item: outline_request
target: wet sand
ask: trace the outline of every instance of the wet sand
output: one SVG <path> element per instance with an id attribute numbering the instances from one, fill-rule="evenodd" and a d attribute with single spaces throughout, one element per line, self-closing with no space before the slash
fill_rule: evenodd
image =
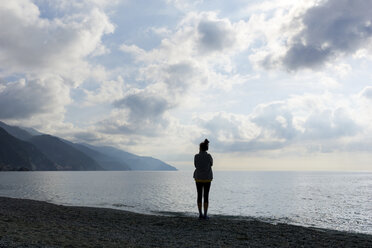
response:
<path id="1" fill-rule="evenodd" d="M 210 220 L 199 220 L 195 217 L 177 216 L 160 216 L 140 214 L 118 210 L 99 208 L 62 206 L 38 201 L 0 197 L 0 247 L 372 247 L 372 235 L 349 233 L 322 229 L 308 228 L 285 224 L 271 224 L 255 220 L 242 219 L 223 216 L 212 216 Z"/>

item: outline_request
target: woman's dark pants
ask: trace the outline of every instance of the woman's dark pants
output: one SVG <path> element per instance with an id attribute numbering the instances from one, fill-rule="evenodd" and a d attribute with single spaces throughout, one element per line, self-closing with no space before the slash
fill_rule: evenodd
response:
<path id="1" fill-rule="evenodd" d="M 197 192 L 197 201 L 198 203 L 202 203 L 202 202 L 203 190 L 204 192 L 204 203 L 208 203 L 209 199 L 209 192 L 211 184 L 211 182 L 196 182 Z"/>

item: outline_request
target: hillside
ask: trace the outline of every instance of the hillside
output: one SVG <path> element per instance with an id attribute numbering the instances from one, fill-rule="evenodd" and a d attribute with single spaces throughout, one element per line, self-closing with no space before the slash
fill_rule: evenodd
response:
<path id="1" fill-rule="evenodd" d="M 126 160 L 117 159 L 115 158 L 88 147 L 82 144 L 76 144 L 72 143 L 74 147 L 92 158 L 104 169 L 107 170 L 114 170 L 118 171 L 127 170 L 131 170 L 130 166 L 124 161 Z"/>
<path id="2" fill-rule="evenodd" d="M 3 122 L 0 121 L 0 127 L 2 128 L 8 133 L 16 138 L 21 140 L 26 141 L 32 137 L 32 136 L 30 133 L 25 130 L 21 128 L 16 126 L 12 126 L 8 125 Z"/>
<path id="3" fill-rule="evenodd" d="M 36 146 L 39 150 L 43 152 L 47 157 L 53 161 L 58 164 L 58 170 L 103 170 L 103 168 L 93 159 L 82 152 L 69 145 L 62 141 L 58 138 L 50 135 L 38 135 L 33 137 L 28 141 Z"/>
<path id="4" fill-rule="evenodd" d="M 145 170 L 149 171 L 168 170 L 177 170 L 176 168 L 155 158 L 139 156 L 113 147 L 105 146 L 95 146 L 88 144 L 78 144 L 54 136 L 43 134 L 32 128 L 23 128 L 8 125 L 0 121 L 0 128 L 2 128 L 2 134 L 0 142 L 0 170 L 17 170 L 21 169 L 34 170 L 111 170 L 119 171 L 126 170 Z"/>
<path id="5" fill-rule="evenodd" d="M 0 170 L 57 170 L 56 164 L 50 160 L 41 152 L 33 145 L 24 141 L 18 139 L 14 137 L 2 128 L 0 126 Z"/>
<path id="6" fill-rule="evenodd" d="M 102 147 L 90 146 L 88 147 L 106 155 L 119 161 L 125 161 L 129 166 L 131 170 L 137 170 L 160 171 L 176 171 L 176 168 L 158 159 L 150 157 L 140 156 L 122 150 L 112 147 L 104 146 Z"/>

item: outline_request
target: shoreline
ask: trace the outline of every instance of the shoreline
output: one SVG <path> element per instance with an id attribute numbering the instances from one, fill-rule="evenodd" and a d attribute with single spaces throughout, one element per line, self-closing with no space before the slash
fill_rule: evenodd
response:
<path id="1" fill-rule="evenodd" d="M 274 224 L 254 219 L 224 216 L 214 216 L 207 221 L 184 215 L 167 216 L 163 215 L 142 214 L 120 210 L 105 208 L 66 206 L 39 201 L 4 197 L 0 197 L 0 247 L 63 247 L 67 246 L 104 247 L 299 247 L 372 247 L 372 235 L 300 226 L 280 223 Z"/>
<path id="2" fill-rule="evenodd" d="M 110 210 L 114 210 L 126 212 L 136 214 L 149 216 L 168 217 L 193 218 L 198 216 L 197 209 L 193 212 L 188 212 L 158 211 L 149 211 L 137 210 L 131 206 L 127 208 L 122 208 L 121 204 L 117 205 L 117 204 L 85 205 L 77 205 L 66 203 L 57 202 L 42 200 L 37 200 L 29 198 L 20 198 L 8 196 L 0 196 L 0 198 L 5 198 L 36 201 L 59 206 L 70 207 L 94 208 Z M 355 234 L 363 234 L 372 236 L 372 233 L 352 230 L 334 229 L 327 227 L 318 226 L 311 224 L 306 225 L 306 224 L 288 221 L 289 220 L 284 220 L 266 217 L 258 217 L 242 215 L 212 214 L 208 216 L 214 219 L 228 219 L 234 221 L 255 221 L 275 225 L 280 224 L 284 224 L 292 226 L 301 227 L 317 230 L 335 231 L 344 233 Z"/>

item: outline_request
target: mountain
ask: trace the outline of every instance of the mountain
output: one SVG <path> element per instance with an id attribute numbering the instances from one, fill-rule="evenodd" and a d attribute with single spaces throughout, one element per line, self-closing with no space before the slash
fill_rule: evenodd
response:
<path id="1" fill-rule="evenodd" d="M 57 170 L 57 166 L 33 145 L 27 142 L 18 139 L 9 134 L 5 129 L 0 127 L 0 170 Z M 13 130 L 20 131 L 15 129 Z"/>
<path id="2" fill-rule="evenodd" d="M 2 135 L 0 138 L 0 170 L 17 170 L 22 168 L 30 170 L 177 170 L 176 168 L 169 165 L 160 160 L 150 157 L 143 157 L 117 149 L 113 147 L 98 147 L 87 144 L 77 144 L 54 136 L 43 134 L 34 129 L 28 128 L 22 128 L 15 126 L 10 126 L 0 121 L 0 128 L 2 128 Z"/>
<path id="3" fill-rule="evenodd" d="M 0 121 L 0 127 L 2 128 L 8 133 L 16 138 L 21 140 L 26 141 L 32 137 L 32 135 L 28 132 L 23 129 L 20 128 L 16 126 L 11 126 L 4 123 Z"/>
<path id="4" fill-rule="evenodd" d="M 178 169 L 158 159 L 150 157 L 138 156 L 134 154 L 120 150 L 116 148 L 107 146 L 99 147 L 83 144 L 86 146 L 96 151 L 106 155 L 118 161 L 125 161 L 126 164 L 128 164 L 131 170 L 136 170 L 159 171 L 174 171 Z"/>
<path id="5" fill-rule="evenodd" d="M 92 158 L 56 137 L 49 135 L 38 135 L 30 138 L 28 141 L 37 147 L 41 151 L 50 159 L 58 164 L 58 170 L 103 170 L 103 168 Z"/>
<path id="6" fill-rule="evenodd" d="M 43 133 L 42 133 L 33 128 L 23 127 L 20 128 L 24 130 L 27 132 L 32 136 L 41 135 L 45 134 Z"/>
<path id="7" fill-rule="evenodd" d="M 131 170 L 130 166 L 124 161 L 111 157 L 96 150 L 94 150 L 86 146 L 87 145 L 71 143 L 74 147 L 87 155 L 95 160 L 103 169 L 108 170 L 114 170 L 118 171 L 127 170 Z"/>

